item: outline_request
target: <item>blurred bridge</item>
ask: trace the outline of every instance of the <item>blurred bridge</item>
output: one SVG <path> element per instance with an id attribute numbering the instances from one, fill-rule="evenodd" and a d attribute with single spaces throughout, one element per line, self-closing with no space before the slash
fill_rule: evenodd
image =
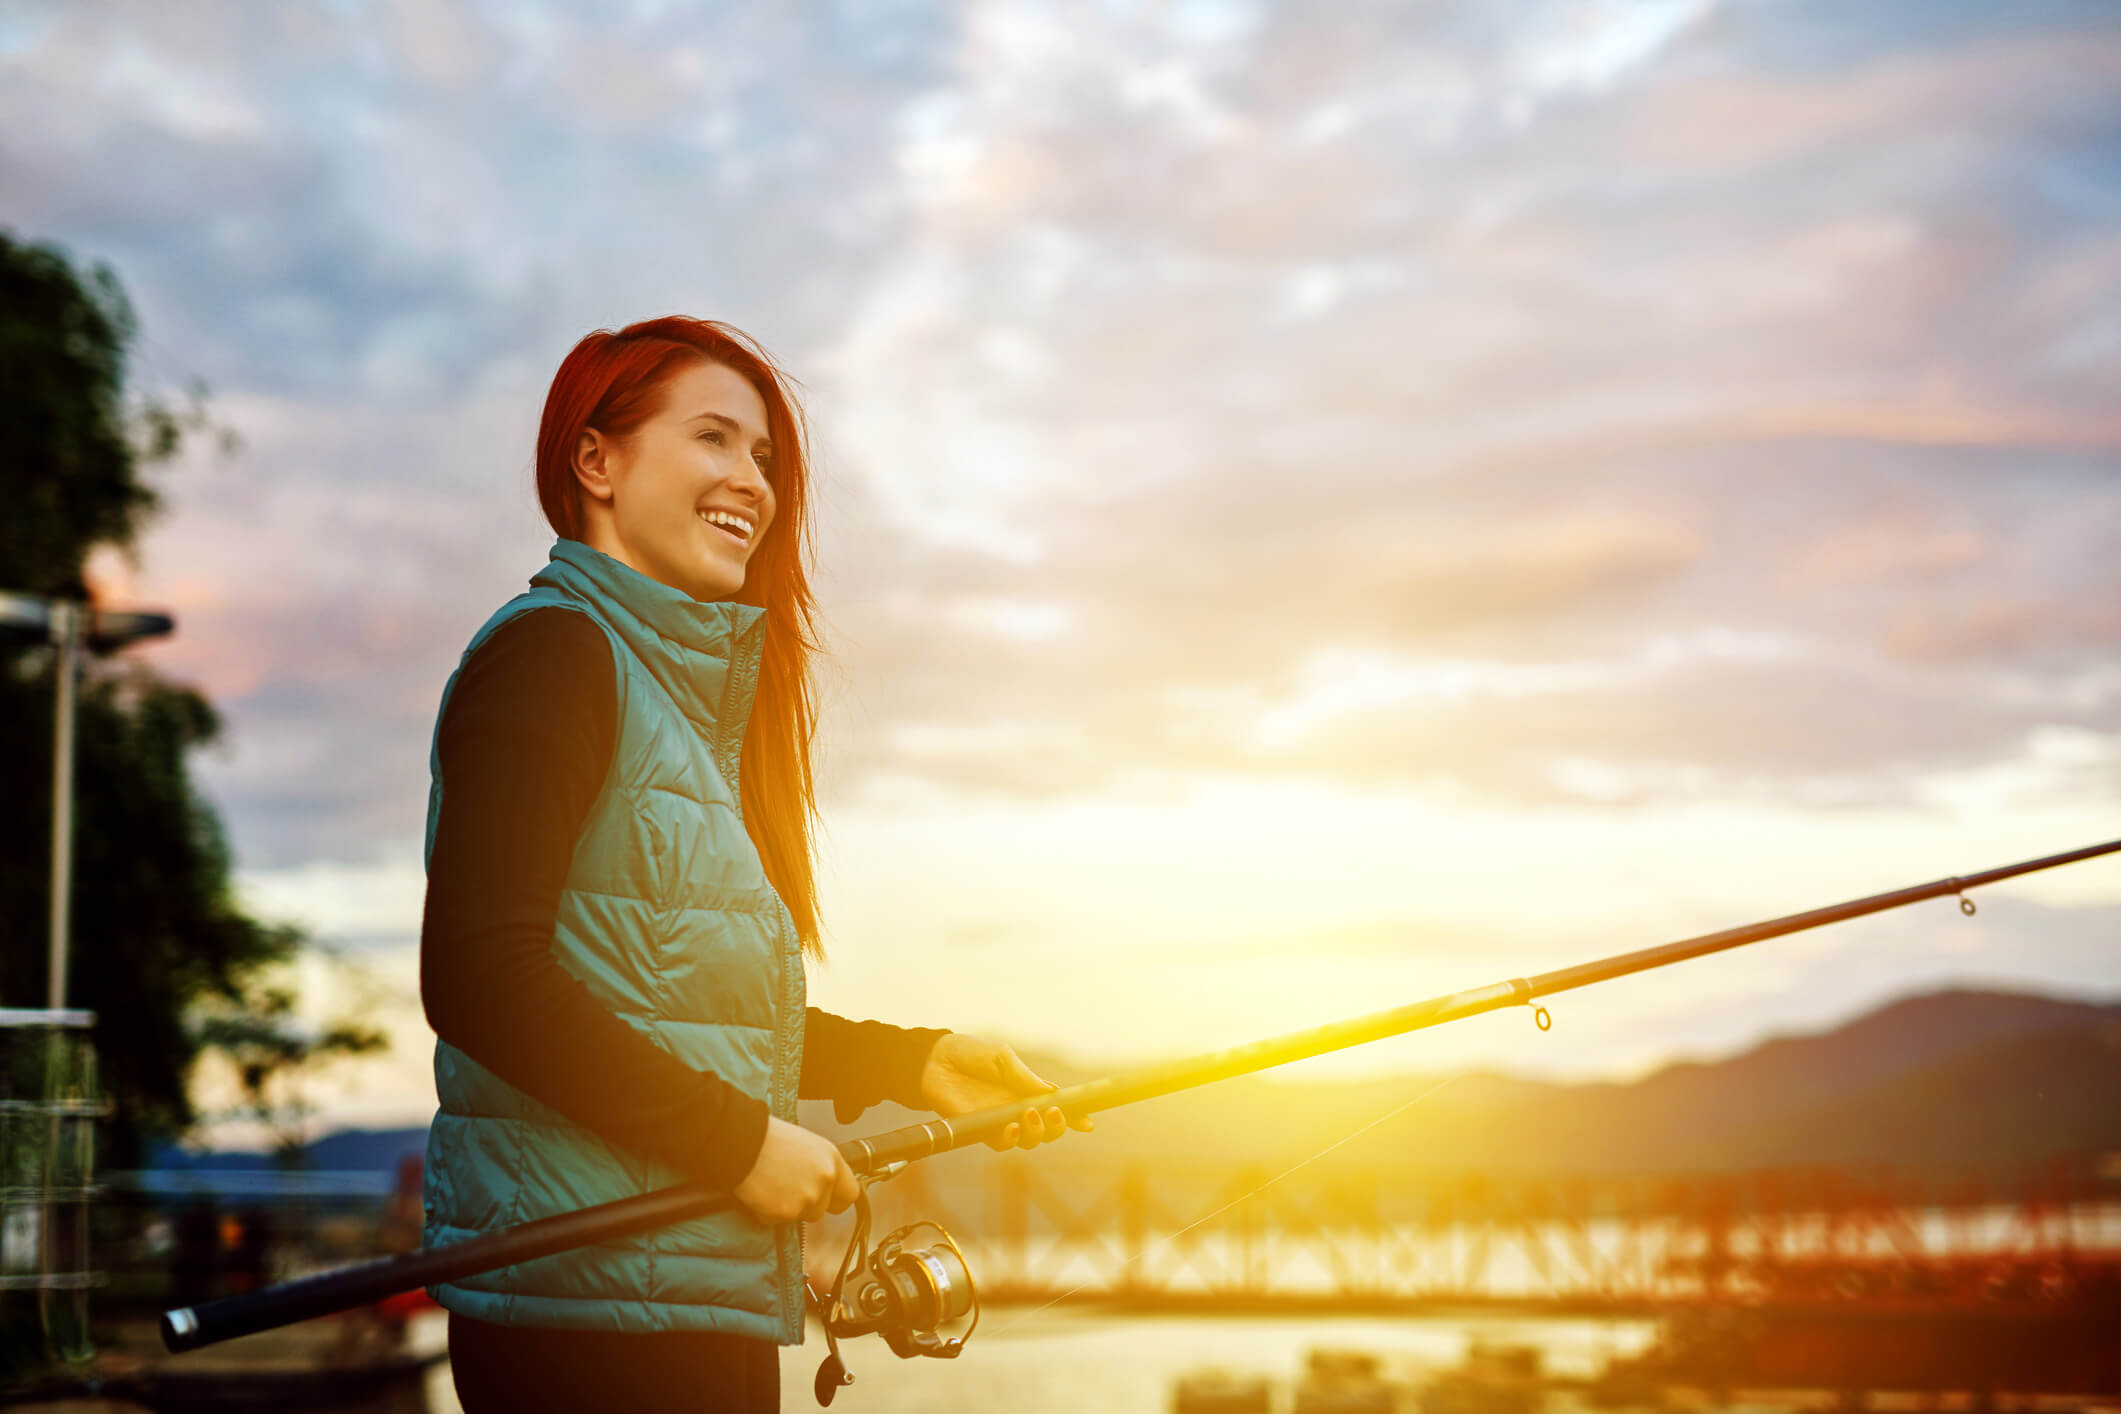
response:
<path id="1" fill-rule="evenodd" d="M 1493 1305 L 1622 1314 L 1700 1305 L 1982 1306 L 2032 1310 L 2121 1297 L 2121 1168 L 2113 1156 L 2064 1159 L 2014 1174 L 1943 1181 L 1884 1171 L 1814 1167 L 1651 1179 L 1299 1172 L 1277 1182 L 1256 1167 L 1214 1176 L 1137 1165 L 1095 1176 L 1052 1168 L 1040 1156 L 988 1156 L 983 1183 L 948 1185 L 919 1164 L 875 1191 L 878 1232 L 922 1216 L 944 1222 L 964 1246 L 989 1303 L 1089 1301 L 1181 1309 L 1407 1309 Z M 827 1277 L 847 1231 L 844 1217 L 811 1236 L 812 1267 Z"/>

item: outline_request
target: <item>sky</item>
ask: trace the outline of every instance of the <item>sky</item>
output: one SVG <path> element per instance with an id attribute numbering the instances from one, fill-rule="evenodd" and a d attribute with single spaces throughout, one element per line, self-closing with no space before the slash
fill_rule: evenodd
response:
<path id="1" fill-rule="evenodd" d="M 434 1104 L 416 977 L 429 738 L 442 687 L 473 631 L 544 564 L 552 540 L 531 486 L 533 438 L 552 371 L 584 333 L 679 311 L 753 332 L 799 378 L 817 449 L 822 904 L 829 961 L 811 971 L 812 1002 L 846 1014 L 974 1031 L 1097 1064 L 1203 1050 L 1587 958 L 2121 835 L 2121 14 L 2109 4 L 1677 0 L 1382 4 L 981 4 L 67 3 L 0 0 L 0 225 L 115 269 L 141 317 L 133 386 L 175 400 L 194 377 L 239 449 L 194 444 L 155 476 L 168 504 L 132 562 L 98 558 L 100 592 L 177 615 L 176 637 L 136 651 L 220 706 L 227 733 L 195 769 L 228 828 L 246 901 L 318 940 L 304 970 L 312 1016 L 364 1005 L 395 1034 L 393 1053 L 317 1076 L 318 1125 L 423 1123 Z M 1511 1011 L 1308 1065 L 1334 1074 L 1490 1066 L 1558 1078 L 1621 1077 L 1836 1023 L 1897 995 L 1967 984 L 2092 997 L 2121 995 L 2121 865 L 2107 859 L 1992 890 L 1969 919 L 1946 900 L 1559 998 L 1551 1034 Z"/>

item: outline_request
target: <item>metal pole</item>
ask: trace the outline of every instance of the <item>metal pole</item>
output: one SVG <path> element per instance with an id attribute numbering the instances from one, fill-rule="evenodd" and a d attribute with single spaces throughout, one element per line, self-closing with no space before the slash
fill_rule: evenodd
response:
<path id="1" fill-rule="evenodd" d="M 1057 1090 L 1035 1099 L 1037 1108 L 1059 1107 L 1072 1118 L 1444 1023 L 1677 962 L 1934 898 L 1958 895 L 1967 910 L 1966 889 L 2121 851 L 2121 839 L 1964 876 L 1954 877 L 1523 978 L 1515 978 L 1241 1046 Z M 398 1292 L 443 1283 L 594 1242 L 610 1240 L 739 1206 L 732 1195 L 702 1183 L 690 1182 L 488 1233 L 447 1246 L 389 1257 L 188 1308 L 164 1311 L 160 1331 L 167 1350 L 182 1351 L 379 1300 Z M 840 1151 L 857 1173 L 867 1175 L 982 1140 L 1020 1119 L 1028 1102 L 1018 1102 L 840 1143 Z"/>
<path id="2" fill-rule="evenodd" d="M 48 1007 L 55 1012 L 65 1008 L 68 949 L 74 771 L 75 692 L 80 641 L 87 617 L 86 606 L 54 599 L 50 604 L 50 630 L 56 649 L 57 686 L 55 703 L 49 953 Z"/>
<path id="3" fill-rule="evenodd" d="M 55 599 L 49 603 L 49 629 L 55 648 L 55 694 L 51 865 L 49 909 L 48 1007 L 54 1014 L 64 1009 L 67 980 L 74 770 L 75 695 L 80 637 L 86 615 L 86 607 Z M 57 1294 L 51 1285 L 60 1262 L 62 1207 L 55 1197 L 64 1125 L 55 1107 L 49 1118 L 42 1165 L 43 1202 L 40 1213 L 40 1319 L 49 1337 Z M 62 1032 L 55 1027 L 48 1033 L 45 1059 L 47 1095 L 65 1054 Z"/>

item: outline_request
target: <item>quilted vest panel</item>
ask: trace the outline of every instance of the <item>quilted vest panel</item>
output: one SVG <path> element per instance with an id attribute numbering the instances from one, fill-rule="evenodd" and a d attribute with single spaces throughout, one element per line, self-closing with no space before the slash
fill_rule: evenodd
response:
<path id="1" fill-rule="evenodd" d="M 580 833 L 555 920 L 554 957 L 613 1012 L 696 1069 L 711 1070 L 794 1122 L 806 993 L 797 929 L 766 876 L 739 814 L 739 756 L 758 681 L 764 609 L 732 602 L 699 602 L 578 541 L 560 538 L 528 591 L 504 604 L 470 640 L 464 660 L 510 618 L 549 605 L 584 613 L 607 632 L 617 670 L 617 734 L 609 773 Z M 444 1308 L 501 1324 L 629 1331 L 718 1330 L 791 1345 L 802 1341 L 801 1224 L 764 1225 L 740 1209 L 429 1288 Z M 434 1066 L 439 1106 L 426 1147 L 425 1245 L 433 1248 L 520 1223 L 666 1187 L 684 1179 L 680 1171 L 612 1144 L 509 1085 L 452 1045 L 437 1041 Z M 430 859 L 442 796 L 438 727 L 462 659 L 438 707 L 426 831 Z"/>

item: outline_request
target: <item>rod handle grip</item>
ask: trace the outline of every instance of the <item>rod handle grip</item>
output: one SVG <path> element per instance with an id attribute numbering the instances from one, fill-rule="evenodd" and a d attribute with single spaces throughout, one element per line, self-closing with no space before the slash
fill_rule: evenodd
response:
<path id="1" fill-rule="evenodd" d="M 406 1291 L 456 1282 L 466 1277 L 603 1241 L 609 1241 L 740 1206 L 732 1195 L 693 1182 L 552 1216 L 442 1246 L 380 1258 L 188 1307 L 166 1310 L 158 1323 L 165 1348 L 176 1353 L 372 1303 Z"/>

